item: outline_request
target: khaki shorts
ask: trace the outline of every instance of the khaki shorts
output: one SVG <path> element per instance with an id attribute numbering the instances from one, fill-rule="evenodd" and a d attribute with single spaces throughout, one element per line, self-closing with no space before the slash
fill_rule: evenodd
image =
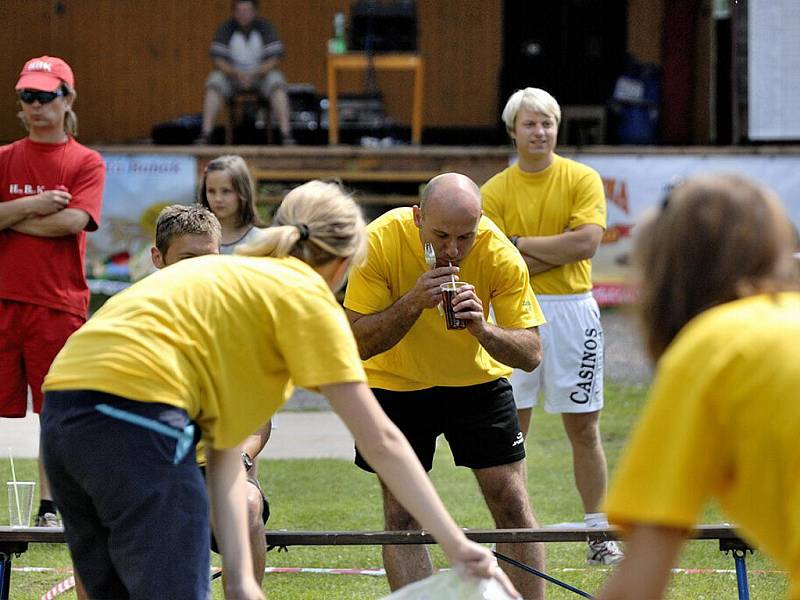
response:
<path id="1" fill-rule="evenodd" d="M 286 81 L 281 71 L 272 68 L 268 73 L 261 77 L 255 79 L 251 87 L 246 89 L 241 88 L 237 79 L 228 77 L 219 70 L 212 71 L 204 85 L 208 88 L 213 88 L 219 92 L 226 100 L 231 98 L 236 92 L 245 91 L 256 90 L 265 98 L 269 98 L 275 90 L 281 87 L 286 87 Z"/>

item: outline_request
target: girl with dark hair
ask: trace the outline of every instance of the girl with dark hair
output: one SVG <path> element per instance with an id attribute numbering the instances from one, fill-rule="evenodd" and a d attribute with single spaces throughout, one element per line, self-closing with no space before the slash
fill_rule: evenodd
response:
<path id="1" fill-rule="evenodd" d="M 243 158 L 237 155 L 225 155 L 212 160 L 206 167 L 199 187 L 198 202 L 213 212 L 222 226 L 221 254 L 232 254 L 237 246 L 248 243 L 257 238 L 259 231 L 259 221 L 255 204 L 255 187 L 247 165 Z"/>

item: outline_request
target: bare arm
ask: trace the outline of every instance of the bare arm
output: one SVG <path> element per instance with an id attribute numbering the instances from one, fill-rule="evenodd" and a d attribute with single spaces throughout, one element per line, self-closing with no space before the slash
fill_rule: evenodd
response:
<path id="1" fill-rule="evenodd" d="M 523 253 L 521 255 L 525 262 L 531 276 L 550 270 L 558 266 L 550 264 Z"/>
<path id="2" fill-rule="evenodd" d="M 662 598 L 670 577 L 670 570 L 675 563 L 684 541 L 685 532 L 677 529 L 647 525 L 635 525 L 626 541 L 625 558 L 619 567 L 610 578 L 597 598 L 601 600 L 636 600 L 644 598 L 655 600 Z"/>
<path id="3" fill-rule="evenodd" d="M 253 466 L 248 475 L 255 477 L 257 473 L 257 464 L 256 457 L 261 452 L 271 436 L 272 426 L 272 420 L 270 419 L 265 424 L 260 427 L 252 434 L 246 438 L 242 445 L 242 450 L 248 454 L 253 461 Z"/>
<path id="4" fill-rule="evenodd" d="M 68 204 L 71 197 L 69 193 L 56 190 L 50 190 L 36 195 L 27 196 L 4 202 L 0 202 L 0 230 L 12 227 L 27 219 L 47 216 L 63 210 Z"/>
<path id="5" fill-rule="evenodd" d="M 534 370 L 542 361 L 542 349 L 537 327 L 522 329 L 505 328 L 485 322 L 482 302 L 475 292 L 474 285 L 464 285 L 453 300 L 453 307 L 457 317 L 467 321 L 467 329 L 493 358 L 510 367 L 522 369 L 529 372 Z"/>
<path id="6" fill-rule="evenodd" d="M 213 60 L 214 67 L 226 75 L 232 77 L 237 77 L 238 72 L 231 63 L 221 58 L 215 57 Z"/>
<path id="7" fill-rule="evenodd" d="M 264 596 L 253 575 L 252 558 L 246 520 L 246 498 L 245 477 L 241 461 L 241 446 L 223 450 L 207 449 L 207 483 L 209 494 L 212 526 L 220 547 L 223 562 L 225 597 L 251 600 L 263 600 Z"/>
<path id="8" fill-rule="evenodd" d="M 593 257 L 602 239 L 603 233 L 603 228 L 595 224 L 585 224 L 557 235 L 550 236 L 520 237 L 517 241 L 517 246 L 521 253 L 554 266 L 569 264 Z"/>
<path id="9" fill-rule="evenodd" d="M 458 272 L 458 267 L 440 267 L 422 274 L 413 288 L 388 308 L 380 312 L 367 315 L 346 309 L 359 350 L 360 356 L 364 360 L 388 350 L 393 347 L 402 339 L 415 323 L 424 309 L 434 307 L 441 301 L 440 286 Z"/>
<path id="10" fill-rule="evenodd" d="M 272 420 L 270 419 L 260 427 L 244 441 L 241 449 L 253 458 L 254 458 L 261 452 L 271 436 L 272 426 Z"/>
<path id="11" fill-rule="evenodd" d="M 243 86 L 248 86 L 252 85 L 254 79 L 264 75 L 276 67 L 279 61 L 278 57 L 272 57 L 261 63 L 255 72 L 244 72 L 237 69 L 230 63 L 221 58 L 215 58 L 213 61 L 215 67 L 229 77 L 234 77 L 238 79 Z"/>
<path id="12" fill-rule="evenodd" d="M 542 359 L 542 347 L 537 327 L 522 329 L 508 329 L 495 325 L 486 323 L 482 334 L 476 336 L 479 342 L 490 355 L 498 361 L 508 366 L 530 372 L 538 367 Z"/>
<path id="13" fill-rule="evenodd" d="M 381 409 L 368 387 L 363 383 L 346 383 L 322 386 L 320 390 L 329 400 L 331 405 L 350 430 L 362 455 L 400 502 L 439 543 L 451 565 L 463 567 L 469 574 L 479 577 L 495 577 L 503 584 L 513 597 L 517 595 L 487 549 L 468 540 L 449 514 L 440 499 L 406 439 Z"/>
<path id="14" fill-rule="evenodd" d="M 274 56 L 261 63 L 261 64 L 256 72 L 258 76 L 264 75 L 273 69 L 278 65 L 280 59 L 276 56 Z"/>
<path id="15" fill-rule="evenodd" d="M 82 209 L 65 208 L 59 212 L 43 217 L 32 217 L 19 222 L 11 228 L 18 232 L 41 237 L 57 237 L 76 234 L 84 230 L 89 221 L 90 215 Z"/>

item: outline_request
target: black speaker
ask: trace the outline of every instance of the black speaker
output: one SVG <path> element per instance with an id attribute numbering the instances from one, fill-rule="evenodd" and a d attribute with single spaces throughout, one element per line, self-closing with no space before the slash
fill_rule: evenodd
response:
<path id="1" fill-rule="evenodd" d="M 499 103 L 501 111 L 512 92 L 525 87 L 539 87 L 551 93 L 561 105 L 594 105 L 605 104 L 611 94 L 615 80 L 625 66 L 627 39 L 627 0 L 561 0 L 557 2 L 538 0 L 504 0 L 503 64 L 501 74 Z"/>
<path id="2" fill-rule="evenodd" d="M 412 52 L 417 50 L 417 28 L 416 5 L 414 0 L 393 0 L 389 1 L 369 0 L 359 0 L 352 4 L 350 13 L 349 48 L 356 51 L 377 52 Z"/>
<path id="3" fill-rule="evenodd" d="M 191 145 L 200 134 L 202 127 L 202 114 L 190 114 L 181 116 L 171 121 L 159 123 L 153 126 L 151 130 L 151 137 L 154 144 L 161 145 Z"/>

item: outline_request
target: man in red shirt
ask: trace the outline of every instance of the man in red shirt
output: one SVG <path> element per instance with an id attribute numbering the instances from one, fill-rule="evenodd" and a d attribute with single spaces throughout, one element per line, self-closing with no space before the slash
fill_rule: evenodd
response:
<path id="1" fill-rule="evenodd" d="M 59 58 L 43 56 L 28 61 L 23 67 L 16 88 L 21 110 L 19 116 L 28 133 L 27 137 L 0 148 L 0 417 L 24 417 L 27 410 L 27 390 L 30 386 L 34 412 L 41 413 L 43 399 L 41 385 L 52 361 L 67 339 L 86 319 L 89 297 L 84 271 L 86 232 L 96 230 L 100 221 L 105 165 L 99 154 L 76 142 L 77 118 L 71 107 L 76 97 L 73 73 L 68 64 Z M 49 488 L 40 463 L 41 504 L 36 520 L 38 526 L 59 525 Z"/>

